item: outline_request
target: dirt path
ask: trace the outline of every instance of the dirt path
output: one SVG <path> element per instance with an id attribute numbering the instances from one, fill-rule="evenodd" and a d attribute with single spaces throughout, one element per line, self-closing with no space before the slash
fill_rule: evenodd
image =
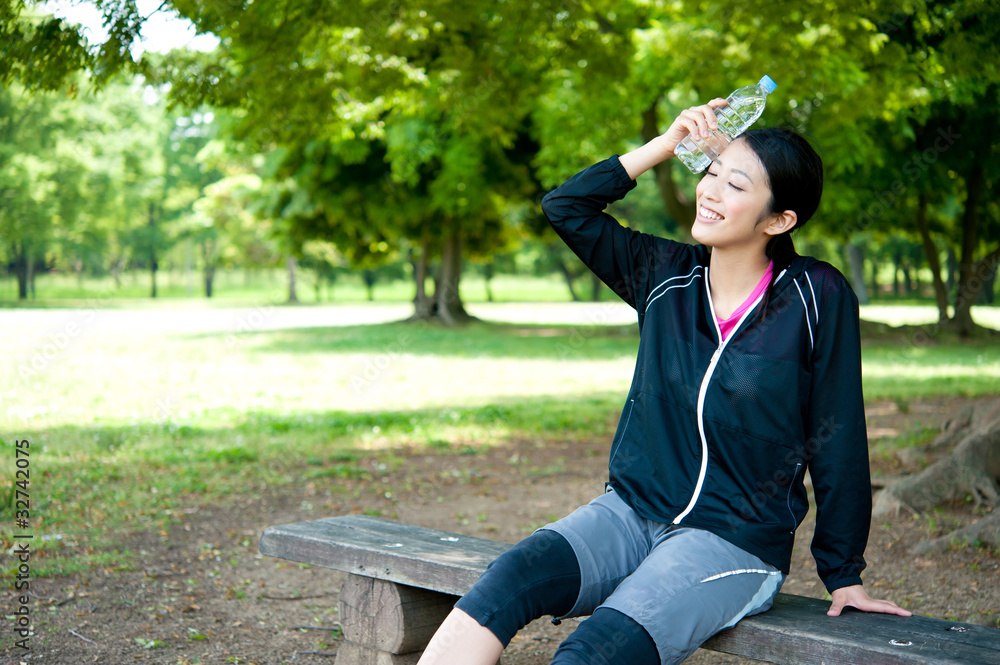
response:
<path id="1" fill-rule="evenodd" d="M 112 565 L 85 575 L 32 581 L 34 632 L 28 659 L 13 647 L 8 630 L 0 651 L 0 663 L 30 662 L 73 665 L 84 663 L 118 664 L 142 662 L 181 665 L 192 663 L 331 663 L 338 643 L 328 628 L 336 625 L 337 592 L 343 578 L 339 573 L 265 558 L 257 553 L 257 541 L 265 526 L 340 514 L 365 512 L 460 533 L 515 542 L 543 523 L 563 515 L 600 492 L 606 464 L 606 441 L 522 442 L 472 455 L 396 451 L 363 460 L 374 480 L 346 480 L 326 485 L 311 482 L 295 488 L 251 490 L 222 507 L 190 507 L 182 522 L 162 533 L 148 532 L 129 535 L 125 544 L 145 562 L 139 570 L 117 570 Z M 969 507 L 955 506 L 924 517 L 900 516 L 874 524 L 867 556 L 871 565 L 865 579 L 871 592 L 907 605 L 920 614 L 987 623 L 1000 619 L 1000 561 L 994 553 L 971 547 L 954 549 L 940 556 L 914 558 L 905 553 L 915 542 L 976 518 Z M 909 414 L 902 414 L 890 403 L 870 404 L 869 427 L 872 432 L 900 432 L 919 414 L 921 424 L 940 423 L 961 404 L 957 400 L 912 402 Z M 573 622 L 556 628 L 541 620 L 521 632 L 504 655 L 508 665 L 541 665 L 547 661 Z M 821 597 L 823 593 L 808 550 L 811 523 L 801 528 L 785 592 Z M 700 651 L 689 663 L 741 663 L 736 659 Z M 879 463 L 875 471 L 905 472 L 895 463 Z"/>

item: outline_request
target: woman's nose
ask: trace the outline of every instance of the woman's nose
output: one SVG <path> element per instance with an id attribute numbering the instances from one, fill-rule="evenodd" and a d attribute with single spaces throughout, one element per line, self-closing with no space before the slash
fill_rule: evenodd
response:
<path id="1" fill-rule="evenodd" d="M 712 178 L 702 190 L 702 197 L 717 201 L 720 200 L 719 187 L 719 178 Z"/>

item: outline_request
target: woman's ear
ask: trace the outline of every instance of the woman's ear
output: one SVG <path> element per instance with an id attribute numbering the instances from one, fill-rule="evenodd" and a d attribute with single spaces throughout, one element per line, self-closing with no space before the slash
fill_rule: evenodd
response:
<path id="1" fill-rule="evenodd" d="M 794 228 L 797 222 L 797 213 L 791 210 L 788 210 L 774 215 L 768 223 L 764 230 L 765 234 L 777 236 Z"/>

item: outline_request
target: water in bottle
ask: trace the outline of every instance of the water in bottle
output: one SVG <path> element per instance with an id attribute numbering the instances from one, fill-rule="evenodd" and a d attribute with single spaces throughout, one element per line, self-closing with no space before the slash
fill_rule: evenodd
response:
<path id="1" fill-rule="evenodd" d="M 694 173 L 701 172 L 736 138 L 752 125 L 759 117 L 764 109 L 767 95 L 776 89 L 776 83 L 766 74 L 758 84 L 742 87 L 733 92 L 727 99 L 728 105 L 715 109 L 717 119 L 718 129 L 711 131 L 709 138 L 694 138 L 689 134 L 678 145 L 675 151 L 676 156 Z"/>

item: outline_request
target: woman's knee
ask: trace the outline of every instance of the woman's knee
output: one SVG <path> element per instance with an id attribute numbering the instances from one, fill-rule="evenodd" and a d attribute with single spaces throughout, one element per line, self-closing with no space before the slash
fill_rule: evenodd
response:
<path id="1" fill-rule="evenodd" d="M 578 628 L 561 644 L 554 657 L 551 665 L 658 665 L 660 661 L 658 652 L 654 641 L 643 627 L 631 618 L 615 610 L 607 608 L 598 608 L 591 617 L 582 622 Z"/>
<path id="2" fill-rule="evenodd" d="M 492 562 L 472 590 L 460 599 L 456 606 L 493 632 L 504 645 L 508 644 L 516 632 L 533 620 L 546 615 L 562 616 L 571 610 L 580 591 L 580 568 L 571 546 L 560 534 L 543 529 L 533 534 L 516 545 Z"/>

